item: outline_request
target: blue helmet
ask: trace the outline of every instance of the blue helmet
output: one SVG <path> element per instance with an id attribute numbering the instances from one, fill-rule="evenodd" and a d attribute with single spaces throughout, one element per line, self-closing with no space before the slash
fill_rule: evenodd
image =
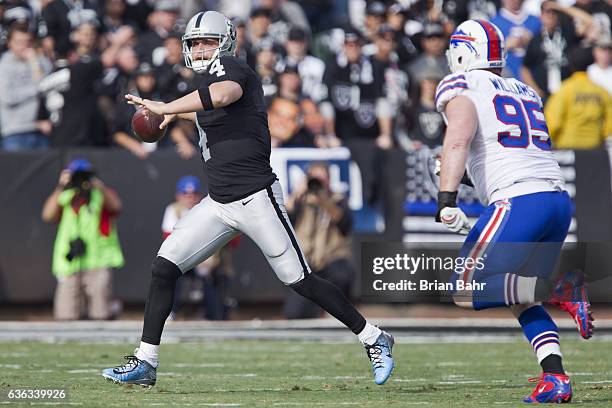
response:
<path id="1" fill-rule="evenodd" d="M 70 162 L 67 168 L 71 173 L 82 172 L 93 172 L 94 170 L 93 165 L 87 160 L 83 158 L 76 158 Z"/>
<path id="2" fill-rule="evenodd" d="M 185 194 L 188 193 L 201 193 L 201 187 L 200 182 L 198 178 L 192 175 L 187 175 L 182 177 L 181 177 L 177 183 L 176 188 L 176 192 Z"/>

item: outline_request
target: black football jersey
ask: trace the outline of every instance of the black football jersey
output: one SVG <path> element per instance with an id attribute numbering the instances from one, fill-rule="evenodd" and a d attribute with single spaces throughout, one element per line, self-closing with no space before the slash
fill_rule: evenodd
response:
<path id="1" fill-rule="evenodd" d="M 270 166 L 271 140 L 267 120 L 267 112 L 264 100 L 262 85 L 256 73 L 241 59 L 229 56 L 223 56 L 212 63 L 206 73 L 202 74 L 200 87 L 207 87 L 212 83 L 224 81 L 233 81 L 239 84 L 244 92 L 241 98 L 227 106 L 208 111 L 197 111 L 197 126 L 200 136 L 200 147 L 207 171 L 210 197 L 218 202 L 227 203 L 241 199 L 272 184 L 277 179 Z"/>
<path id="2" fill-rule="evenodd" d="M 327 100 L 332 103 L 336 114 L 335 127 L 336 135 L 342 140 L 354 140 L 358 138 L 375 139 L 380 133 L 376 111 L 376 104 L 378 99 L 384 96 L 384 68 L 380 62 L 364 56 L 358 63 L 349 63 L 344 56 L 337 56 L 327 64 L 323 80 L 328 90 Z"/>

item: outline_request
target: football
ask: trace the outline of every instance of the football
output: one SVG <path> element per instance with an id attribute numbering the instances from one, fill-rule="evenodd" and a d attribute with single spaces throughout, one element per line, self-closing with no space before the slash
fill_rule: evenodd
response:
<path id="1" fill-rule="evenodd" d="M 139 108 L 133 116 L 132 121 L 132 128 L 135 134 L 144 142 L 149 143 L 153 143 L 159 141 L 165 134 L 167 128 L 159 129 L 160 124 L 163 122 L 165 116 L 156 114 L 148 110 L 149 109 Z"/>

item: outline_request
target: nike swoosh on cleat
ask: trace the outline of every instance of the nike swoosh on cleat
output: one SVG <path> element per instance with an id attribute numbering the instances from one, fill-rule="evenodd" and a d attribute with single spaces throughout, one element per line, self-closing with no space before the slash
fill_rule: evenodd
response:
<path id="1" fill-rule="evenodd" d="M 251 201 L 255 198 L 253 196 L 252 198 L 246 201 L 242 201 L 242 205 L 245 206 Z"/>
<path id="2" fill-rule="evenodd" d="M 546 388 L 546 386 L 542 386 L 538 389 L 538 393 L 539 393 L 543 392 Z"/>

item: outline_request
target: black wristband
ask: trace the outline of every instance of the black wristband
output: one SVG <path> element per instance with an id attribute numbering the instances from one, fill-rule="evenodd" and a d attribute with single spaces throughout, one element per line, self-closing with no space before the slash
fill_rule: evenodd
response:
<path id="1" fill-rule="evenodd" d="M 440 216 L 440 212 L 443 208 L 448 207 L 458 207 L 456 202 L 457 198 L 457 191 L 453 192 L 443 191 L 438 192 L 438 210 L 435 218 L 436 222 L 441 222 Z"/>
<path id="2" fill-rule="evenodd" d="M 205 111 L 209 111 L 214 110 L 214 108 L 209 88 L 208 86 L 204 86 L 200 88 L 199 87 L 198 91 L 201 102 L 203 107 Z"/>

